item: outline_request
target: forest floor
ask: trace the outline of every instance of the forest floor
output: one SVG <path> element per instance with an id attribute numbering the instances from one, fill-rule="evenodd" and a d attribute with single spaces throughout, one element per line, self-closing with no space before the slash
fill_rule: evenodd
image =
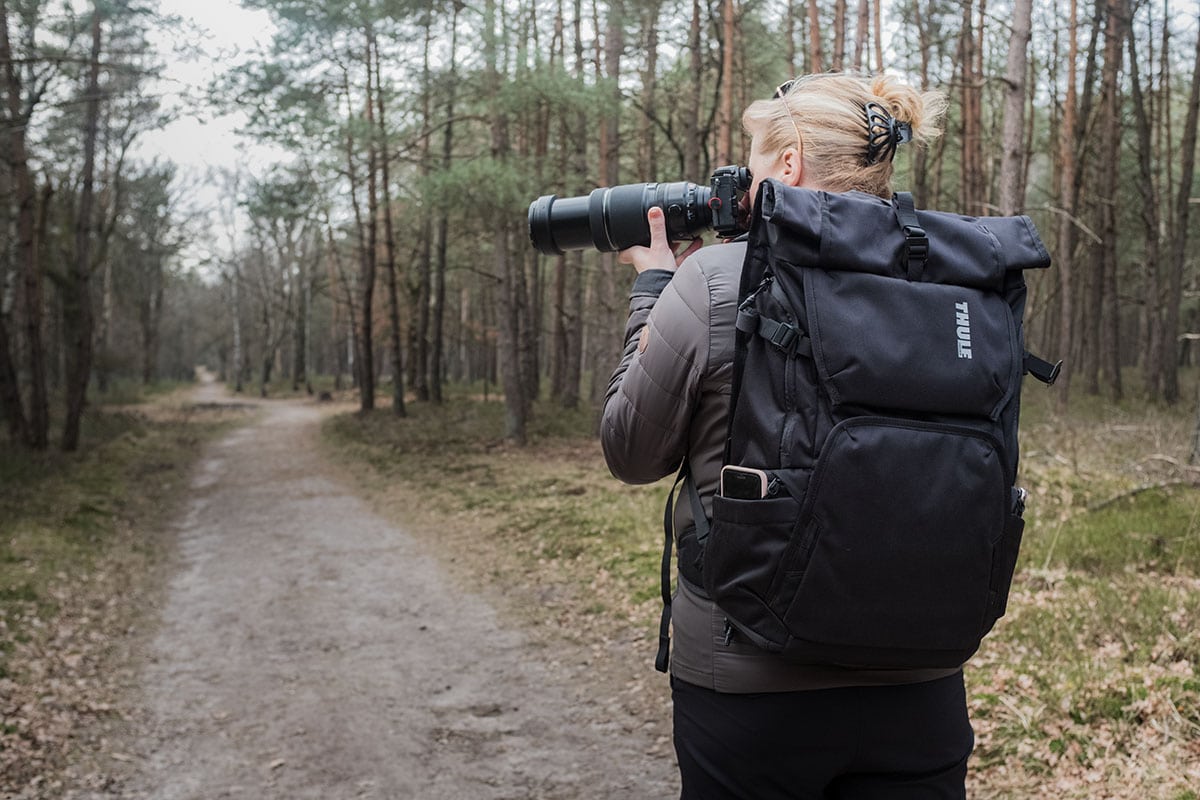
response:
<path id="1" fill-rule="evenodd" d="M 12 793 L 15 797 L 120 798 L 468 798 L 472 799 L 669 797 L 677 780 L 664 722 L 629 714 L 586 666 L 587 654 L 570 645 L 550 647 L 499 616 L 485 593 L 446 572 L 433 540 L 418 538 L 374 512 L 358 496 L 347 472 L 330 466 L 318 447 L 320 422 L 333 408 L 302 401 L 264 402 L 249 421 L 204 447 L 170 531 L 173 552 L 163 563 L 165 578 L 141 634 L 127 647 L 121 686 L 99 722 L 84 714 L 78 721 L 92 730 L 68 756 L 65 770 Z M 220 387 L 210 383 L 191 399 L 203 407 L 226 403 Z"/>
<path id="2" fill-rule="evenodd" d="M 0 798 L 96 800 L 123 798 L 667 798 L 677 794 L 667 681 L 652 670 L 658 611 L 659 530 L 665 484 L 625 487 L 608 476 L 586 415 L 540 409 L 530 447 L 517 449 L 501 439 L 503 406 L 460 397 L 439 408 L 414 403 L 407 418 L 298 399 L 237 404 L 211 385 L 185 398 L 188 419 L 208 414 L 204 435 L 175 429 L 134 473 L 146 490 L 138 500 L 110 502 L 62 493 L 50 522 L 72 536 L 108 515 L 135 520 L 110 554 L 37 580 L 20 577 L 53 560 L 22 549 L 50 537 L 0 529 L 0 622 L 20 634 L 0 653 Z M 1200 471 L 1185 464 L 1193 418 L 1186 412 L 1084 401 L 1063 417 L 1032 391 L 1023 416 L 1023 481 L 1032 492 L 1025 543 L 1008 612 L 966 671 L 976 745 L 968 777 L 971 798 L 1082 798 L 1198 800 L 1200 791 Z M 33 505 L 33 490 L 8 502 Z"/>

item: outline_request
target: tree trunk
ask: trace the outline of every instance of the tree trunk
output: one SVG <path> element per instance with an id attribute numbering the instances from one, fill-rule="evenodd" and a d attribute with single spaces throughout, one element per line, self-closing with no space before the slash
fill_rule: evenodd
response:
<path id="1" fill-rule="evenodd" d="M 716 162 L 719 166 L 732 163 L 733 143 L 733 132 L 735 125 L 733 103 L 735 76 L 734 62 L 736 42 L 735 9 L 734 0 L 722 0 L 722 37 L 721 41 L 722 63 L 720 91 L 720 108 L 718 128 Z"/>
<path id="2" fill-rule="evenodd" d="M 646 63 L 642 78 L 642 92 L 641 96 L 642 112 L 639 123 L 639 161 L 645 180 L 658 180 L 656 128 L 652 121 L 656 115 L 658 52 L 658 20 L 661 8 L 659 0 L 651 0 L 647 4 L 643 24 L 643 34 Z"/>
<path id="3" fill-rule="evenodd" d="M 368 151 L 368 214 L 365 223 L 358 200 L 354 153 L 353 124 L 347 124 L 347 160 L 352 202 L 359 242 L 360 274 L 359 287 L 361 308 L 356 356 L 357 368 L 356 373 L 360 394 L 360 411 L 366 412 L 374 409 L 375 381 L 373 331 L 373 303 L 376 274 L 376 214 L 375 173 L 376 167 L 373 146 Z M 348 123 L 352 123 L 354 118 L 353 101 L 347 74 L 345 88 L 350 110 Z M 371 100 L 368 96 L 367 109 L 371 108 Z M 368 72 L 372 71 L 368 60 Z"/>
<path id="4" fill-rule="evenodd" d="M 838 72 L 844 69 L 847 15 L 847 0 L 835 0 L 834 7 L 834 36 L 832 60 L 832 70 Z"/>
<path id="5" fill-rule="evenodd" d="M 913 16 L 913 23 L 916 27 L 920 57 L 920 87 L 922 91 L 928 90 L 930 81 L 929 72 L 932 45 L 930 34 L 921 9 L 921 0 L 914 0 L 912 8 Z M 938 198 L 931 198 L 928 170 L 928 153 L 925 147 L 917 147 L 913 154 L 913 181 L 915 202 L 918 208 L 926 208 L 935 206 Z"/>
<path id="6" fill-rule="evenodd" d="M 1137 53 L 1135 29 L 1130 25 L 1127 30 L 1128 36 L 1131 96 L 1137 140 L 1138 188 L 1144 242 L 1143 269 L 1144 282 L 1143 291 L 1144 336 L 1139 345 L 1139 350 L 1144 356 L 1141 363 L 1146 394 L 1152 399 L 1161 397 L 1162 357 L 1162 307 L 1163 299 L 1160 283 L 1160 226 L 1159 199 L 1152 162 L 1154 156 L 1150 114 L 1147 109 L 1147 99 L 1143 90 Z"/>
<path id="7" fill-rule="evenodd" d="M 689 70 L 688 94 L 683 115 L 683 172 L 687 180 L 699 180 L 701 168 L 701 151 L 700 120 L 703 79 L 702 24 L 703 24 L 702 5 L 699 0 L 692 0 L 692 13 L 688 36 Z"/>
<path id="8" fill-rule="evenodd" d="M 1120 366 L 1118 327 L 1120 316 L 1119 301 L 1116 289 L 1118 231 L 1115 204 L 1119 173 L 1119 154 L 1122 120 L 1119 79 L 1124 43 L 1124 23 L 1128 10 L 1124 0 L 1107 0 L 1107 16 L 1102 81 L 1101 138 L 1099 163 L 1106 166 L 1101 170 L 1097 187 L 1100 214 L 1099 233 L 1103 243 L 1100 248 L 1093 293 L 1099 313 L 1092 329 L 1100 348 L 1098 366 L 1108 379 L 1109 397 L 1118 401 L 1123 394 Z"/>
<path id="9" fill-rule="evenodd" d="M 446 298 L 446 279 L 448 252 L 449 222 L 449 211 L 443 207 L 439 212 L 438 229 L 438 240 L 430 325 L 432 340 L 430 351 L 429 382 L 431 400 L 436 404 L 443 403 L 444 364 L 444 321 Z M 451 36 L 448 79 L 445 91 L 446 102 L 441 154 L 441 164 L 443 172 L 448 172 L 452 165 L 453 143 L 453 123 L 455 111 L 455 94 L 457 86 L 456 59 L 458 28 L 458 16 L 461 6 L 455 1 L 451 25 Z"/>
<path id="10" fill-rule="evenodd" d="M 139 320 L 141 336 L 141 379 L 144 386 L 150 385 L 156 379 L 160 337 L 159 333 L 164 291 L 161 257 L 155 254 L 150 255 L 151 266 L 147 272 L 148 285 L 146 295 L 141 299 L 139 307 Z M 266 328 L 265 341 L 270 339 L 271 323 L 266 311 L 268 303 L 264 302 L 264 321 Z M 264 383 L 261 393 L 265 397 L 266 388 Z M 269 382 L 269 371 L 264 382 Z M 263 361 L 274 360 L 265 356 Z"/>
<path id="11" fill-rule="evenodd" d="M 1178 375 L 1179 361 L 1178 354 L 1179 318 L 1182 299 L 1182 284 L 1186 260 L 1192 187 L 1194 178 L 1198 120 L 1200 113 L 1200 35 L 1198 35 L 1196 45 L 1190 93 L 1181 144 L 1181 164 L 1179 188 L 1175 200 L 1174 221 L 1174 234 L 1168 262 L 1166 312 L 1162 328 L 1163 344 L 1163 400 L 1172 404 L 1178 402 L 1180 395 Z"/>
<path id="12" fill-rule="evenodd" d="M 819 73 L 823 71 L 823 65 L 821 31 L 818 0 L 808 0 L 809 59 L 809 73 Z"/>
<path id="13" fill-rule="evenodd" d="M 1002 215 L 1018 214 L 1024 208 L 1024 199 L 1021 195 L 1022 177 L 1024 169 L 1024 117 L 1026 97 L 1026 86 L 1025 79 L 1028 61 L 1027 54 L 1031 32 L 1032 0 L 1015 0 L 1013 8 L 1013 25 L 1009 43 L 1005 80 L 1005 101 L 1002 134 L 1002 150 L 998 204 Z"/>
<path id="14" fill-rule="evenodd" d="M 9 438 L 13 443 L 25 442 L 28 434 L 28 425 L 21 399 L 15 364 L 12 359 L 10 342 L 6 322 L 0 317 L 0 408 L 7 423 Z"/>
<path id="15" fill-rule="evenodd" d="M 864 68 L 864 58 L 866 51 L 866 47 L 870 16 L 869 0 L 858 0 L 857 21 L 855 32 L 854 63 L 854 69 L 861 72 Z"/>
<path id="16" fill-rule="evenodd" d="M 1073 285 L 1075 232 L 1074 186 L 1076 178 L 1076 113 L 1077 109 L 1076 62 L 1078 55 L 1078 37 L 1077 22 L 1078 0 L 1070 0 L 1068 31 L 1067 86 L 1059 140 L 1059 158 L 1061 169 L 1058 197 L 1061 208 L 1058 218 L 1056 264 L 1059 281 L 1059 346 L 1064 358 L 1068 359 L 1056 384 L 1057 405 L 1060 412 L 1068 407 L 1072 368 L 1069 362 L 1074 325 Z"/>
<path id="17" fill-rule="evenodd" d="M 786 4 L 784 33 L 785 43 L 785 56 L 787 63 L 789 75 L 796 75 L 796 0 L 787 0 Z"/>
<path id="18" fill-rule="evenodd" d="M 882 31 L 882 16 L 881 12 L 882 0 L 876 0 L 873 4 L 873 38 L 875 58 L 875 62 L 874 69 L 879 72 L 883 72 L 885 68 L 883 58 Z M 919 0 L 914 0 L 915 6 Z"/>
<path id="19" fill-rule="evenodd" d="M 241 319 L 240 284 L 240 268 L 236 262 L 233 265 L 231 280 L 231 294 L 233 326 L 233 354 L 235 393 L 241 394 L 244 390 L 244 360 Z"/>
<path id="20" fill-rule="evenodd" d="M 98 127 L 100 98 L 99 77 L 102 40 L 100 5 L 94 4 L 91 28 L 92 40 L 87 82 L 83 139 L 84 159 L 78 211 L 75 223 L 75 250 L 71 274 L 64 293 L 64 321 L 70 341 L 67 352 L 66 389 L 66 411 L 61 446 L 64 451 L 73 452 L 79 448 L 80 424 L 86 401 L 87 387 L 91 376 L 94 320 L 90 290 L 94 202 L 95 156 Z"/>
<path id="21" fill-rule="evenodd" d="M 584 326 L 583 314 L 584 266 L 583 253 L 577 250 L 568 253 L 565 260 L 566 278 L 565 325 L 566 331 L 566 368 L 563 380 L 563 392 L 560 403 L 566 408 L 576 408 L 579 402 L 582 380 Z M 588 121 L 586 112 L 581 110 L 577 113 L 575 133 L 570 137 L 573 143 L 572 153 L 574 172 L 579 182 L 575 187 L 578 192 L 586 192 L 585 179 L 587 168 Z M 581 84 L 585 81 L 584 71 L 585 65 L 583 53 L 581 0 L 575 0 L 574 40 L 576 80 Z"/>
<path id="22" fill-rule="evenodd" d="M 308 331 L 308 303 L 307 288 L 309 280 L 306 259 L 298 252 L 298 248 L 292 248 L 292 260 L 297 269 L 295 299 L 296 316 L 292 342 L 293 349 L 292 358 L 292 392 L 299 392 L 301 384 L 308 384 L 308 371 L 311 366 L 307 363 L 308 347 L 307 339 Z"/>
<path id="23" fill-rule="evenodd" d="M 525 446 L 527 439 L 527 403 L 524 394 L 525 385 L 521 375 L 520 336 L 524 296 L 521 265 L 514 263 L 510 249 L 510 223 L 505 216 L 495 227 L 493 238 L 493 256 L 495 273 L 501 277 L 501 318 L 499 344 L 506 413 L 505 436 L 519 446 Z M 492 97 L 498 96 L 501 84 L 496 0 L 485 0 L 483 42 L 486 89 Z M 491 122 L 491 157 L 499 163 L 505 163 L 510 155 L 509 120 L 500 103 L 493 106 Z"/>
<path id="24" fill-rule="evenodd" d="M 984 212 L 985 191 L 982 143 L 982 131 L 981 76 L 975 70 L 977 59 L 974 19 L 974 0 L 963 2 L 959 49 L 959 58 L 961 74 L 961 115 L 962 147 L 959 206 L 963 214 L 980 214 Z"/>
<path id="25" fill-rule="evenodd" d="M 417 263 L 416 285 L 410 295 L 413 299 L 410 309 L 410 356 L 415 362 L 411 371 L 414 378 L 414 391 L 418 401 L 428 402 L 430 398 L 428 379 L 429 359 L 429 337 L 434 225 L 432 204 L 423 203 L 424 208 L 421 212 L 420 247 Z M 432 14 L 425 14 L 425 44 L 422 62 L 420 98 L 420 114 L 422 130 L 419 140 L 419 173 L 427 186 L 432 169 L 432 146 L 431 77 L 429 52 L 432 47 Z"/>
<path id="26" fill-rule="evenodd" d="M 371 31 L 368 44 L 368 59 L 373 55 L 374 71 L 376 105 L 378 113 L 377 131 L 382 183 L 385 260 L 389 314 L 391 369 L 393 378 L 392 407 L 394 416 L 406 417 L 404 398 L 404 377 L 401 332 L 399 313 L 397 266 L 395 252 L 395 239 L 390 188 L 390 159 L 381 73 L 377 39 Z M 425 234 L 427 244 L 429 232 L 427 223 Z M 428 281 L 427 269 L 423 280 Z M 371 111 L 367 120 L 371 122 Z"/>
<path id="27" fill-rule="evenodd" d="M 31 109 L 23 108 L 24 88 L 10 44 L 7 0 L 0 0 L 0 63 L 4 70 L 7 98 L 10 167 L 14 177 L 17 217 L 16 262 L 22 272 L 25 310 L 24 319 L 24 343 L 28 358 L 29 406 L 27 442 L 32 449 L 43 450 L 48 447 L 49 418 L 46 361 L 42 332 L 43 322 L 43 285 L 38 242 L 36 235 L 36 188 L 29 165 L 26 134 Z"/>

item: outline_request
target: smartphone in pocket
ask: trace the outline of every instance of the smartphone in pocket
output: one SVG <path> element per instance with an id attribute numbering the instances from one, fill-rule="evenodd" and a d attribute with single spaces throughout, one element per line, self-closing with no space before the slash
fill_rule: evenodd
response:
<path id="1" fill-rule="evenodd" d="M 722 468 L 720 475 L 720 493 L 722 497 L 734 499 L 760 499 L 767 496 L 769 483 L 768 476 L 763 470 L 732 465 L 727 465 Z"/>

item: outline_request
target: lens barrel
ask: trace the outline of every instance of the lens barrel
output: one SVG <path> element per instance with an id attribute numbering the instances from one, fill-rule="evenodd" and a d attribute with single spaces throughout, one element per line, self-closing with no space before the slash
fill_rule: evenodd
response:
<path id="1" fill-rule="evenodd" d="M 713 189 L 688 182 L 682 182 L 631 184 L 596 189 L 585 197 L 559 198 L 554 195 L 541 196 L 531 204 L 528 213 L 529 237 L 534 248 L 545 255 L 561 255 L 567 250 L 593 248 L 603 252 L 612 252 L 650 243 L 650 233 L 646 213 L 654 206 L 664 209 L 668 237 L 673 241 L 691 239 L 712 225 L 712 213 L 709 204 Z"/>

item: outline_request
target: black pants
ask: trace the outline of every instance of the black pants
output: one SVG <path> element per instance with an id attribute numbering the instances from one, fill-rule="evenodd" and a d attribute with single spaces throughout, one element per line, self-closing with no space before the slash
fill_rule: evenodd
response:
<path id="1" fill-rule="evenodd" d="M 674 737 L 682 779 L 682 800 L 963 800 L 966 765 L 974 740 L 967 712 L 962 673 L 926 683 L 893 686 L 844 688 L 771 694 L 723 694 L 673 679 Z"/>

